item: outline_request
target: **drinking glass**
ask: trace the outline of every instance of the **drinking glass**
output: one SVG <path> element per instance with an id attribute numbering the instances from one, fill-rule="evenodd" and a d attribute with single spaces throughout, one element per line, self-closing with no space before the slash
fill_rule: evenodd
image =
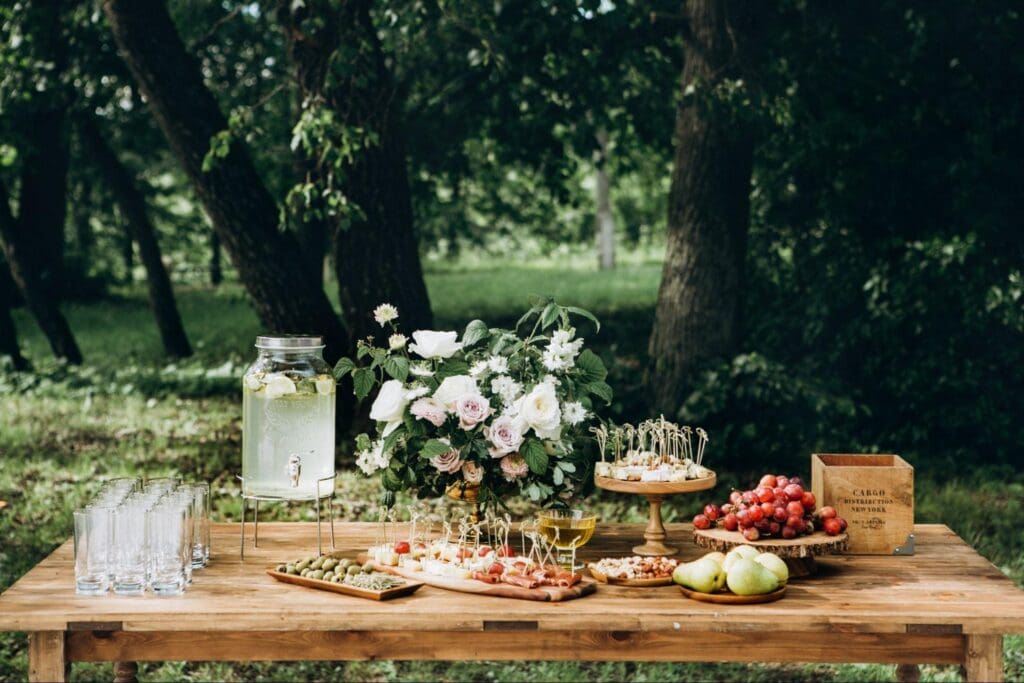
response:
<path id="1" fill-rule="evenodd" d="M 112 529 L 113 591 L 120 595 L 140 595 L 145 591 L 147 576 L 146 507 L 137 501 L 128 501 L 112 511 Z"/>
<path id="2" fill-rule="evenodd" d="M 147 492 L 156 492 L 165 493 L 174 489 L 178 486 L 180 480 L 175 477 L 161 477 L 157 478 L 147 479 L 143 490 Z"/>
<path id="3" fill-rule="evenodd" d="M 109 562 L 111 547 L 111 509 L 104 507 L 90 506 L 74 512 L 74 548 L 76 593 L 84 595 L 101 595 L 106 593 L 110 585 Z"/>
<path id="4" fill-rule="evenodd" d="M 154 507 L 145 513 L 148 556 L 149 584 L 154 594 L 162 596 L 180 595 L 184 592 L 187 581 L 186 566 L 190 564 L 189 546 L 191 539 L 188 514 L 185 507 L 171 501 Z"/>
<path id="5" fill-rule="evenodd" d="M 551 509 L 537 512 L 538 531 L 548 544 L 553 545 L 558 551 L 557 561 L 561 566 L 574 570 L 578 568 L 575 562 L 575 552 L 592 538 L 596 525 L 596 515 L 582 510 L 574 509 Z"/>
<path id="6" fill-rule="evenodd" d="M 191 585 L 194 566 L 193 561 L 193 549 L 195 541 L 195 530 L 193 506 L 194 502 L 192 491 L 189 487 L 180 487 L 165 498 L 158 506 L 169 505 L 175 506 L 181 510 L 185 516 L 185 527 L 183 531 L 185 538 L 182 546 L 183 560 L 185 568 L 185 581 L 187 585 Z"/>
<path id="7" fill-rule="evenodd" d="M 209 564 L 210 546 L 210 484 L 202 482 L 189 486 L 193 500 L 192 515 L 194 529 L 192 551 L 192 568 L 201 569 Z"/>

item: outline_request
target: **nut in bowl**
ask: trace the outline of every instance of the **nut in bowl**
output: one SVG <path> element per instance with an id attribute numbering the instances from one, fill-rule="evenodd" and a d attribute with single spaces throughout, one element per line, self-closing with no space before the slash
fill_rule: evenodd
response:
<path id="1" fill-rule="evenodd" d="M 631 557 L 617 558 L 605 558 L 599 561 L 588 565 L 592 576 L 600 582 L 615 585 L 620 585 L 644 587 L 672 585 L 672 575 L 679 563 L 677 559 L 666 557 L 646 557 L 635 555 Z"/>

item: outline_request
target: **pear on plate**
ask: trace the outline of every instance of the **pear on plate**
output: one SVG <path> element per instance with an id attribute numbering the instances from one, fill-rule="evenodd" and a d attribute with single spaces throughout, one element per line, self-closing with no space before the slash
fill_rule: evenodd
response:
<path id="1" fill-rule="evenodd" d="M 778 577 L 771 571 L 753 559 L 741 558 L 733 563 L 727 573 L 727 586 L 734 594 L 743 596 L 760 595 L 770 593 L 778 589 L 780 585 Z"/>
<path id="2" fill-rule="evenodd" d="M 726 580 L 725 573 L 720 564 L 713 559 L 702 558 L 695 561 L 679 565 L 673 573 L 673 582 L 701 593 L 711 593 L 722 586 Z"/>
<path id="3" fill-rule="evenodd" d="M 700 559 L 711 559 L 717 561 L 721 566 L 724 562 L 726 557 L 724 553 L 718 551 L 714 551 L 706 554 Z"/>
<path id="4" fill-rule="evenodd" d="M 769 553 L 765 552 L 758 555 L 754 561 L 760 564 L 773 573 L 778 578 L 780 585 L 785 585 L 789 577 L 789 570 L 787 564 L 783 560 L 773 553 Z"/>
<path id="5" fill-rule="evenodd" d="M 741 545 L 733 548 L 726 554 L 722 563 L 723 569 L 728 573 L 734 563 L 740 559 L 755 559 L 761 552 L 752 546 L 746 545 Z"/>

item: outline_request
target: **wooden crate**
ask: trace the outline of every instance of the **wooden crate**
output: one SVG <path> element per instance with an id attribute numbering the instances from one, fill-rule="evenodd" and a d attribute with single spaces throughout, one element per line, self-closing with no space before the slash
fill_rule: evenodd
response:
<path id="1" fill-rule="evenodd" d="M 848 523 L 849 549 L 850 554 L 914 555 L 914 468 L 896 454 L 813 454 L 811 458 L 812 486 L 819 507 L 831 504 Z"/>

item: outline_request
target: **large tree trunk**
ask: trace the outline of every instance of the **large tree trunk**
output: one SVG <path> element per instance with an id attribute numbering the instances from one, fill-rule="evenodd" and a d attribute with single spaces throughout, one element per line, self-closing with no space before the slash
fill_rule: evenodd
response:
<path id="1" fill-rule="evenodd" d="M 120 50 L 164 134 L 191 181 L 256 308 L 257 314 L 269 333 L 312 333 L 324 335 L 327 344 L 326 357 L 335 361 L 348 347 L 348 336 L 322 289 L 312 286 L 304 273 L 304 262 L 295 240 L 277 230 L 278 208 L 242 144 L 234 140 L 226 157 L 218 158 L 212 168 L 204 172 L 203 164 L 212 136 L 227 129 L 227 123 L 214 98 L 205 85 L 197 62 L 186 50 L 162 0 L 105 0 L 103 7 Z"/>
<path id="2" fill-rule="evenodd" d="M 698 96 L 685 96 L 678 107 L 675 134 L 676 145 L 668 209 L 667 249 L 653 330 L 649 345 L 651 366 L 646 379 L 654 411 L 675 416 L 686 393 L 686 381 L 702 361 L 732 353 L 737 340 L 739 306 L 749 218 L 749 198 L 754 144 L 750 131 L 726 115 L 717 115 L 695 100 Z M 745 39 L 743 15 L 751 10 L 742 3 L 713 0 L 690 0 L 684 4 L 685 32 L 685 63 L 682 75 L 682 88 L 692 85 L 708 90 L 723 79 L 738 76 L 737 50 Z"/>
<path id="3" fill-rule="evenodd" d="M 598 143 L 598 157 L 596 167 L 597 172 L 595 193 L 596 201 L 595 228 L 597 239 L 599 267 L 602 271 L 615 269 L 615 225 L 610 200 L 610 180 L 607 168 L 608 163 L 609 143 L 607 131 L 602 128 L 596 132 L 596 139 Z"/>
<path id="4" fill-rule="evenodd" d="M 223 280 L 223 273 L 221 255 L 221 248 L 219 236 L 216 230 L 211 230 L 209 243 L 210 251 L 209 272 L 210 280 L 210 284 L 215 287 L 219 286 Z"/>
<path id="5" fill-rule="evenodd" d="M 170 356 L 183 358 L 192 355 L 192 349 L 182 323 L 169 277 L 163 261 L 155 229 L 147 214 L 144 196 L 136 184 L 131 173 L 119 160 L 107 142 L 94 119 L 86 114 L 77 120 L 82 145 L 99 169 L 113 194 L 130 233 L 138 248 L 140 259 L 146 271 L 149 302 L 155 317 L 165 351 Z"/>
<path id="6" fill-rule="evenodd" d="M 0 260 L 0 356 L 6 356 L 10 357 L 14 368 L 18 370 L 27 370 L 31 367 L 29 362 L 22 354 L 17 339 L 17 333 L 11 312 L 15 298 L 14 283 L 9 274 L 6 261 Z"/>
<path id="7" fill-rule="evenodd" d="M 398 306 L 404 327 L 411 330 L 429 327 L 433 321 L 415 236 L 404 148 L 399 122 L 401 98 L 385 62 L 383 51 L 371 19 L 368 0 L 352 0 L 343 3 L 309 2 L 298 8 L 295 3 L 281 2 L 279 8 L 305 106 L 323 103 L 334 111 L 340 124 L 359 128 L 378 137 L 376 143 L 357 152 L 353 161 L 340 170 L 311 166 L 308 172 L 322 181 L 331 174 L 338 178 L 346 198 L 359 209 L 334 224 L 333 253 L 344 315 L 354 340 L 381 331 L 369 315 L 377 304 L 386 301 Z M 346 47 L 346 59 L 331 58 L 341 45 Z"/>
<path id="8" fill-rule="evenodd" d="M 76 341 L 60 309 L 52 288 L 43 279 L 46 267 L 38 250 L 32 240 L 27 239 L 21 228 L 21 223 L 15 219 L 11 212 L 7 190 L 0 181 L 0 243 L 14 280 L 29 309 L 49 342 L 54 354 L 72 364 L 81 364 L 82 356 Z"/>

